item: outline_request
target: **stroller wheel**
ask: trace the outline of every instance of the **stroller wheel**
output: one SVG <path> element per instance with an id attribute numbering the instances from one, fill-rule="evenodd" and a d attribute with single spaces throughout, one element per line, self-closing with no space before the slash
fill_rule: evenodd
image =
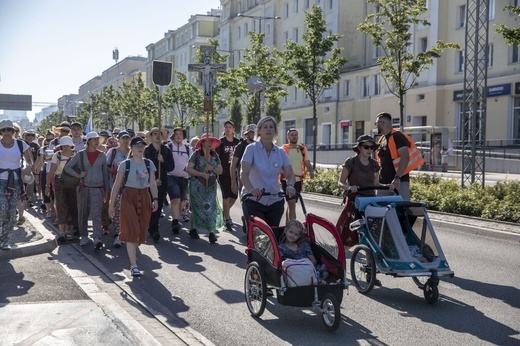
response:
<path id="1" fill-rule="evenodd" d="M 250 312 L 253 317 L 260 317 L 263 313 L 266 307 L 267 291 L 266 280 L 257 262 L 251 262 L 248 267 L 245 276 L 244 287 L 245 297 L 247 306 Z"/>
<path id="2" fill-rule="evenodd" d="M 434 304 L 438 301 L 439 295 L 438 286 L 433 284 L 432 284 L 429 279 L 424 286 L 423 291 L 425 300 L 430 304 Z"/>
<path id="3" fill-rule="evenodd" d="M 330 293 L 328 293 L 323 296 L 322 307 L 322 321 L 325 327 L 328 331 L 332 331 L 336 330 L 339 326 L 341 319 L 340 306 L 335 296 Z"/>
<path id="4" fill-rule="evenodd" d="M 366 294 L 370 292 L 376 283 L 376 265 L 373 253 L 366 245 L 357 245 L 353 251 L 350 263 L 352 280 L 357 289 L 361 293 Z"/>

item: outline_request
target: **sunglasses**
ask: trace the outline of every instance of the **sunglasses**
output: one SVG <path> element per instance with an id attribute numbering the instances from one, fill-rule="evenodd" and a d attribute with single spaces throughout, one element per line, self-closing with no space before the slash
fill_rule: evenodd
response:
<path id="1" fill-rule="evenodd" d="M 361 146 L 366 150 L 370 149 L 372 150 L 376 150 L 377 148 L 377 146 L 373 145 L 372 146 L 366 145 Z"/>

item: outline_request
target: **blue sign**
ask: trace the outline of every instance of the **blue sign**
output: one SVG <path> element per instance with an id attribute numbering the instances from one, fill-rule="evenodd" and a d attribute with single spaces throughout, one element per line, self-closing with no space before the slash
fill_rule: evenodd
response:
<path id="1" fill-rule="evenodd" d="M 511 93 L 511 84 L 500 84 L 502 85 L 488 86 L 487 88 L 486 97 L 493 97 L 497 96 L 510 95 Z"/>

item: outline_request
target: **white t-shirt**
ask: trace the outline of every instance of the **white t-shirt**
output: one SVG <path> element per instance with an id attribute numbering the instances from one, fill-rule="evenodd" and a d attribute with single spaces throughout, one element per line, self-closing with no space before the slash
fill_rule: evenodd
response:
<path id="1" fill-rule="evenodd" d="M 62 154 L 62 152 L 56 152 L 55 154 L 54 152 L 52 159 L 51 158 L 51 163 L 53 163 L 57 165 L 56 171 L 55 172 L 55 176 L 61 176 L 64 167 L 70 157 Z M 59 156 L 61 156 L 61 160 L 58 159 Z"/>
<path id="2" fill-rule="evenodd" d="M 19 147 L 16 139 L 11 148 L 5 148 L 0 141 L 0 169 L 10 169 L 15 170 L 21 167 L 21 155 Z M 4 172 L 0 174 L 0 180 L 7 180 L 10 172 Z M 23 150 L 24 152 L 29 149 L 28 144 L 24 141 L 22 141 Z M 17 173 L 14 173 L 14 178 L 17 179 L 19 178 Z"/>
<path id="3" fill-rule="evenodd" d="M 177 177 L 181 177 L 187 179 L 189 178 L 189 176 L 185 169 L 187 165 L 190 155 L 193 151 L 192 147 L 188 147 L 189 152 L 186 152 L 187 146 L 183 142 L 179 148 L 176 143 L 170 142 L 168 146 L 172 152 L 173 159 L 175 164 L 174 170 L 167 173 L 167 175 Z"/>

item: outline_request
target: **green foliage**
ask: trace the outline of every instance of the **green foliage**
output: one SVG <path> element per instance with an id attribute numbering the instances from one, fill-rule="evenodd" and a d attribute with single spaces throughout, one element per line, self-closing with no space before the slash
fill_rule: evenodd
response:
<path id="1" fill-rule="evenodd" d="M 496 28 L 496 31 L 502 35 L 508 45 L 520 45 L 520 28 L 510 28 L 502 24 L 495 24 Z M 507 5 L 503 10 L 506 11 L 510 11 L 515 14 L 520 18 L 520 6 Z"/>
<path id="2" fill-rule="evenodd" d="M 44 135 L 46 134 L 49 129 L 49 132 L 52 128 L 52 126 L 56 126 L 60 124 L 61 120 L 60 114 L 57 112 L 53 112 L 48 116 L 44 119 L 42 121 L 40 125 L 39 127 L 38 125 L 37 131 L 39 134 Z"/>
<path id="3" fill-rule="evenodd" d="M 186 125 L 195 126 L 200 123 L 205 123 L 206 119 L 204 108 L 204 101 L 203 90 L 191 84 L 185 74 L 175 71 L 174 74 L 176 82 L 176 86 L 172 83 L 163 95 L 163 104 L 166 110 L 167 114 L 170 113 L 167 123 L 176 127 L 186 128 L 188 126 Z"/>
<path id="4" fill-rule="evenodd" d="M 242 127 L 242 122 L 243 120 L 241 108 L 241 105 L 239 101 L 235 99 L 233 103 L 232 102 L 232 107 L 230 112 L 231 116 L 230 119 L 235 125 L 235 130 L 238 131 L 237 134 L 238 137 L 242 137 L 240 131 Z"/>
<path id="5" fill-rule="evenodd" d="M 488 185 L 483 188 L 481 184 L 476 183 L 469 187 L 462 187 L 459 182 L 453 179 L 447 180 L 435 175 L 419 174 L 412 178 L 410 183 L 411 195 L 411 200 L 425 202 L 428 209 L 443 212 L 517 223 L 520 223 L 520 182 L 509 180 L 492 185 Z M 337 187 L 341 169 L 332 169 L 326 170 L 316 169 L 314 179 L 306 179 L 304 186 L 306 192 L 313 192 L 338 196 L 342 196 L 342 190 Z"/>
<path id="6" fill-rule="evenodd" d="M 274 117 L 278 124 L 279 123 L 280 123 L 282 119 L 282 113 L 281 115 L 282 110 L 281 109 L 279 100 L 274 100 L 272 103 L 268 104 L 267 110 L 266 111 L 266 115 L 268 115 Z"/>
<path id="7" fill-rule="evenodd" d="M 301 45 L 291 40 L 285 44 L 284 51 L 278 54 L 282 60 L 285 68 L 284 82 L 288 85 L 293 85 L 297 88 L 305 91 L 309 97 L 313 105 L 313 114 L 314 126 L 317 126 L 317 105 L 319 98 L 324 90 L 330 87 L 340 79 L 341 67 L 346 63 L 346 59 L 341 56 L 342 48 L 334 47 L 341 36 L 336 34 L 328 35 L 328 31 L 325 20 L 320 6 L 314 4 L 310 11 L 305 13 L 306 32 L 302 35 L 304 44 Z M 314 131 L 313 140 L 314 160 L 313 165 L 316 166 L 316 157 L 317 131 Z"/>
<path id="8" fill-rule="evenodd" d="M 438 58 L 443 51 L 449 48 L 460 50 L 459 44 L 439 40 L 427 51 L 414 54 L 412 27 L 416 25 L 428 26 L 431 24 L 420 16 L 427 11 L 426 0 L 367 0 L 367 2 L 375 5 L 380 11 L 367 15 L 364 22 L 358 26 L 358 30 L 365 33 L 371 38 L 373 45 L 381 49 L 382 54 L 377 60 L 381 74 L 389 91 L 399 98 L 401 126 L 403 125 L 404 111 L 404 97 L 408 90 L 418 85 L 417 78 L 433 64 L 433 59 Z"/>

